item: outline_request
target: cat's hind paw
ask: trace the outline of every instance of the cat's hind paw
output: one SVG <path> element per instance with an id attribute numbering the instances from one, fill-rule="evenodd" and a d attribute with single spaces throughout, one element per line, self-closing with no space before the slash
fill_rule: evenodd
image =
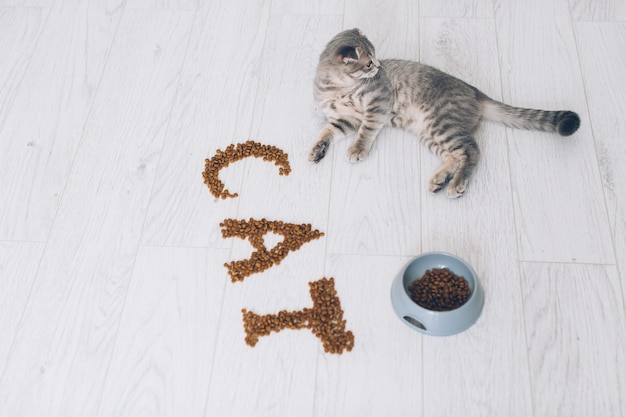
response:
<path id="1" fill-rule="evenodd" d="M 447 189 L 447 196 L 450 198 L 455 199 L 461 197 L 465 192 L 465 188 L 463 187 L 455 187 L 449 186 Z"/>
<path id="2" fill-rule="evenodd" d="M 467 186 L 468 181 L 464 179 L 457 180 L 453 179 L 450 183 L 447 188 L 447 197 L 455 199 L 461 197 L 465 193 Z"/>
<path id="3" fill-rule="evenodd" d="M 429 191 L 432 193 L 436 193 L 440 191 L 450 182 L 450 184 L 448 187 L 448 195 L 452 197 L 450 190 L 451 190 L 454 180 L 450 181 L 455 175 L 455 174 L 458 169 L 457 163 L 452 159 L 448 159 L 435 173 L 429 182 Z"/>
<path id="4" fill-rule="evenodd" d="M 322 159 L 324 158 L 329 147 L 330 143 L 322 141 L 323 142 L 318 142 L 312 149 L 309 154 L 308 160 L 312 162 L 317 163 Z"/>
<path id="5" fill-rule="evenodd" d="M 429 182 L 429 192 L 434 193 L 441 191 L 448 182 L 451 176 L 448 172 L 440 172 L 434 176 Z"/>

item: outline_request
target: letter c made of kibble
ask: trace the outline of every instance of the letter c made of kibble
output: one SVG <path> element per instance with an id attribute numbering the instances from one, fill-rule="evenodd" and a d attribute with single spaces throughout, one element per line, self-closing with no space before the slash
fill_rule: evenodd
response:
<path id="1" fill-rule="evenodd" d="M 261 144 L 253 141 L 246 141 L 244 144 L 230 145 L 223 151 L 217 150 L 216 154 L 210 159 L 205 159 L 205 169 L 203 173 L 204 182 L 209 188 L 214 197 L 224 199 L 238 197 L 237 193 L 232 194 L 226 189 L 224 184 L 219 179 L 219 173 L 221 169 L 228 166 L 231 162 L 235 162 L 250 156 L 263 159 L 268 162 L 274 162 L 276 166 L 279 166 L 279 175 L 289 175 L 291 168 L 288 159 L 288 155 L 278 148 L 274 146 Z"/>

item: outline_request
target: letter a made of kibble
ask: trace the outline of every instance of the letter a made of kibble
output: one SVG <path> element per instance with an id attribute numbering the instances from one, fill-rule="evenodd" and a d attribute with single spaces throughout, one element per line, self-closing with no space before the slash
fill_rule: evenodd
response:
<path id="1" fill-rule="evenodd" d="M 314 230 L 310 224 L 293 224 L 280 221 L 269 221 L 265 219 L 257 220 L 252 218 L 248 220 L 225 219 L 221 224 L 223 238 L 238 237 L 242 239 L 247 239 L 256 250 L 249 259 L 234 261 L 224 264 L 233 282 L 242 281 L 247 277 L 255 273 L 261 272 L 280 262 L 292 251 L 299 249 L 302 245 L 324 235 L 318 230 Z M 283 240 L 274 247 L 268 250 L 265 245 L 263 236 L 269 231 L 284 236 Z"/>

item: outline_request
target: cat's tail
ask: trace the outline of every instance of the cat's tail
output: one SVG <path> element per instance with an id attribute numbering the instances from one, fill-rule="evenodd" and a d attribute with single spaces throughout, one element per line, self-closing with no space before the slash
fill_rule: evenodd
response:
<path id="1" fill-rule="evenodd" d="M 580 119 L 577 113 L 570 111 L 550 111 L 520 108 L 515 107 L 487 98 L 483 101 L 483 117 L 488 120 L 499 122 L 509 127 L 528 130 L 533 130 L 551 132 L 555 132 L 562 136 L 568 136 L 577 131 L 580 125 Z"/>

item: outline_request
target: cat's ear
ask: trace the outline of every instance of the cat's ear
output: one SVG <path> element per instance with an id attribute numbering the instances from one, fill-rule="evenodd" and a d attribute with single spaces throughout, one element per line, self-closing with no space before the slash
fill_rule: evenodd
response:
<path id="1" fill-rule="evenodd" d="M 338 53 L 342 60 L 343 64 L 350 64 L 356 62 L 359 58 L 363 50 L 359 47 L 345 46 L 339 49 Z"/>

